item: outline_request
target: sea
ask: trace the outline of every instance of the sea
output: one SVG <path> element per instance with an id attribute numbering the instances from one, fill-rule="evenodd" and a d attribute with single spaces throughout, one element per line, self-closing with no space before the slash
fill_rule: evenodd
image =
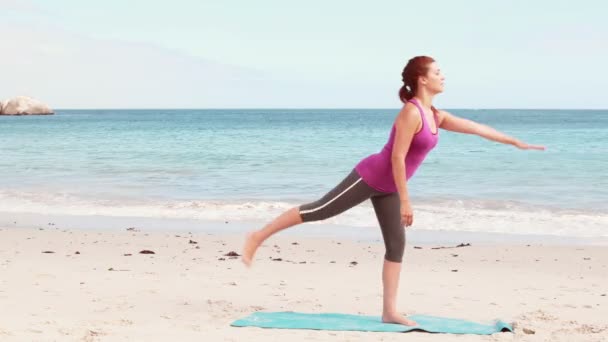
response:
<path id="1" fill-rule="evenodd" d="M 340 182 L 363 157 L 381 151 L 399 109 L 269 109 L 105 110 L 58 110 L 51 116 L 0 116 L 0 214 L 8 222 L 15 214 L 58 215 L 80 217 L 122 217 L 136 219 L 177 219 L 205 222 L 266 222 L 288 208 L 318 199 Z M 452 109 L 450 113 L 485 124 L 528 143 L 547 146 L 545 151 L 526 151 L 474 136 L 441 130 L 438 144 L 408 183 L 414 211 L 414 228 L 429 230 L 553 235 L 567 237 L 608 238 L 608 110 L 588 110 Z M 324 227 L 378 227 L 371 203 L 366 202 L 346 212 L 323 222 Z"/>

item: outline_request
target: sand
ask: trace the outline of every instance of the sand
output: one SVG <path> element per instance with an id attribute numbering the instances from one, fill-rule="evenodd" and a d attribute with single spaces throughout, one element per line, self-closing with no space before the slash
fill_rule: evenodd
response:
<path id="1" fill-rule="evenodd" d="M 373 341 L 608 341 L 608 248 L 604 246 L 521 244 L 508 243 L 476 244 L 467 247 L 432 249 L 436 244 L 407 245 L 398 306 L 402 312 L 468 319 L 486 323 L 498 318 L 515 325 L 515 333 L 500 333 L 489 336 L 432 334 L 422 332 L 396 333 L 340 332 L 230 327 L 230 322 L 256 311 L 335 312 L 353 314 L 379 315 L 381 308 L 381 268 L 384 250 L 382 244 L 327 237 L 319 238 L 280 234 L 267 241 L 258 252 L 252 268 L 246 268 L 237 257 L 225 256 L 230 252 L 240 253 L 244 234 L 199 233 L 147 231 L 143 229 L 112 231 L 56 228 L 51 224 L 43 229 L 0 228 L 0 341 Z M 156 254 L 139 254 L 144 249 Z"/>

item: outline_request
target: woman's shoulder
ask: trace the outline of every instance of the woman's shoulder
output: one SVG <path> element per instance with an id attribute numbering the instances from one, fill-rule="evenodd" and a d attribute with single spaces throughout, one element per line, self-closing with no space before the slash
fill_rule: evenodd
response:
<path id="1" fill-rule="evenodd" d="M 415 105 L 410 102 L 406 102 L 403 106 L 397 116 L 395 122 L 393 126 L 394 128 L 401 127 L 414 127 L 417 132 L 422 124 L 422 119 L 418 109 L 416 105 Z"/>
<path id="2" fill-rule="evenodd" d="M 407 119 L 411 120 L 412 119 L 416 120 L 416 117 L 419 121 L 420 117 L 420 114 L 418 109 L 416 105 L 410 102 L 406 102 L 402 107 L 398 115 L 399 117 L 403 119 Z"/>
<path id="3" fill-rule="evenodd" d="M 436 112 L 438 122 L 439 124 L 447 117 L 451 115 L 448 111 L 439 109 L 436 109 L 435 114 Z"/>

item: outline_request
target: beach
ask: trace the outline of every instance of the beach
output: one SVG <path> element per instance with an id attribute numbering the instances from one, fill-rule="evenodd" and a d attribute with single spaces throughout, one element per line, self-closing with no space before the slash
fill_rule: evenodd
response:
<path id="1" fill-rule="evenodd" d="M 306 225 L 272 238 L 261 247 L 251 268 L 246 268 L 238 257 L 244 236 L 240 233 L 212 233 L 148 230 L 143 227 L 126 227 L 120 230 L 88 229 L 64 229 L 51 222 L 44 227 L 5 227 L 0 230 L 0 265 L 3 276 L 0 282 L 0 305 L 3 309 L 0 331 L 1 341 L 210 341 L 327 341 L 411 340 L 420 341 L 605 341 L 608 337 L 608 250 L 605 246 L 554 244 L 515 242 L 481 242 L 459 247 L 455 244 L 408 243 L 397 305 L 404 314 L 422 314 L 467 319 L 486 324 L 498 318 L 515 326 L 514 333 L 505 332 L 487 336 L 434 334 L 422 332 L 388 333 L 268 329 L 230 326 L 231 322 L 257 311 L 286 311 L 380 315 L 382 297 L 381 270 L 384 248 L 381 242 L 334 237 L 305 236 Z M 142 254 L 146 250 L 155 254 Z"/>
<path id="2" fill-rule="evenodd" d="M 131 341 L 215 342 L 380 341 L 462 342 L 489 341 L 608 342 L 608 79 L 608 39 L 607 2 L 548 2 L 446 1 L 416 6 L 409 2 L 169 2 L 0 0 L 0 30 L 5 38 L 0 87 L 0 342 Z M 277 230 L 249 257 L 258 238 Z M 402 228 L 406 230 L 406 245 L 402 257 Z"/>
<path id="3" fill-rule="evenodd" d="M 548 151 L 534 153 L 442 131 L 439 145 L 408 183 L 414 210 L 414 224 L 409 230 L 397 308 L 404 313 L 462 319 L 488 324 L 498 319 L 513 325 L 515 330 L 489 336 L 434 334 L 421 332 L 387 333 L 268 329 L 230 326 L 235 321 L 258 311 L 380 315 L 382 306 L 381 272 L 385 245 L 370 201 L 325 221 L 308 223 L 273 236 L 258 252 L 252 268 L 245 268 L 239 257 L 246 232 L 258 228 L 290 207 L 317 200 L 344 178 L 359 159 L 382 149 L 395 116 L 395 110 L 56 110 L 56 116 L 1 118 L 0 145 L 4 147 L 0 161 L 0 341 L 371 341 L 608 341 L 608 217 L 605 157 L 608 136 L 606 111 L 498 110 L 489 111 L 459 110 L 454 112 L 524 139 L 548 145 Z"/>

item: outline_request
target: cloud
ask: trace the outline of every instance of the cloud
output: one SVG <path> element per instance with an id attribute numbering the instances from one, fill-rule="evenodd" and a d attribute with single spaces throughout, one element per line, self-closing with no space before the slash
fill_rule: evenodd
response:
<path id="1" fill-rule="evenodd" d="M 300 81 L 263 71 L 225 64 L 152 45 L 96 39 L 77 35 L 59 29 L 39 26 L 24 26 L 0 23 L 0 30 L 4 37 L 10 37 L 10 45 L 0 57 L 3 82 L 0 82 L 0 98 L 21 95 L 36 97 L 55 108 L 211 108 L 229 107 L 233 108 L 272 107 L 378 107 L 378 96 L 388 98 L 386 93 L 379 92 L 382 87 L 374 87 L 376 94 L 370 94 L 354 85 L 347 85 L 329 82 Z"/>
<path id="2" fill-rule="evenodd" d="M 31 13 L 42 13 L 45 11 L 33 2 L 28 0 L 0 0 L 0 8 L 4 11 L 26 12 Z"/>

